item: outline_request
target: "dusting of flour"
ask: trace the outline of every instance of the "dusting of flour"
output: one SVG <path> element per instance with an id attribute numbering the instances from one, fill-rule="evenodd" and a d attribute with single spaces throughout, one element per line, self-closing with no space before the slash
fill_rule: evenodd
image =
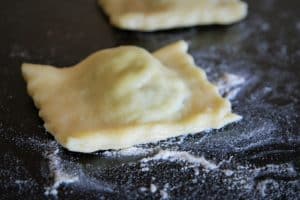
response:
<path id="1" fill-rule="evenodd" d="M 233 74 L 228 73 L 224 73 L 214 84 L 217 86 L 221 95 L 230 100 L 233 100 L 237 95 L 241 89 L 241 86 L 245 83 L 245 79 L 244 77 Z"/>
<path id="2" fill-rule="evenodd" d="M 152 157 L 143 158 L 141 161 L 141 166 L 144 167 L 146 163 L 150 161 L 161 160 L 165 160 L 171 162 L 184 162 L 192 164 L 194 166 L 201 166 L 206 169 L 209 170 L 213 170 L 218 168 L 218 166 L 214 163 L 206 159 L 202 156 L 201 157 L 197 157 L 193 155 L 188 152 L 184 151 L 176 151 L 162 150 Z"/>
<path id="3" fill-rule="evenodd" d="M 138 147 L 129 147 L 129 148 L 118 150 L 112 150 L 104 151 L 102 155 L 106 157 L 114 157 L 131 156 L 141 156 L 146 155 L 153 152 L 155 150 L 150 148 L 149 149 Z"/>
<path id="4" fill-rule="evenodd" d="M 53 176 L 53 181 L 52 185 L 45 187 L 45 195 L 57 196 L 58 192 L 58 190 L 57 190 L 61 184 L 66 184 L 73 183 L 79 181 L 79 177 L 77 175 L 71 174 L 64 170 L 64 168 L 62 164 L 62 161 L 58 154 L 59 152 L 58 144 L 54 141 L 50 143 L 50 145 L 51 149 L 45 153 L 45 157 L 48 159 L 48 163 L 51 175 Z"/>

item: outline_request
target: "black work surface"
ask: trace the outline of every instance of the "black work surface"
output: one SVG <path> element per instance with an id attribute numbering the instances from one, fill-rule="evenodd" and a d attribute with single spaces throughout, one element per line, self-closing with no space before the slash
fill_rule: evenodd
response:
<path id="1" fill-rule="evenodd" d="M 300 193 L 299 173 L 300 161 L 299 153 L 300 141 L 300 102 L 299 80 L 300 34 L 299 1 L 266 0 L 249 2 L 249 15 L 246 20 L 231 26 L 210 26 L 182 29 L 152 33 L 144 33 L 121 31 L 110 26 L 107 19 L 93 0 L 60 0 L 42 1 L 38 0 L 16 1 L 2 1 L 0 9 L 0 132 L 0 199 L 161 199 L 299 199 Z M 71 153 L 60 147 L 50 134 L 46 132 L 31 99 L 26 92 L 25 83 L 22 78 L 20 68 L 22 62 L 49 64 L 57 66 L 69 66 L 75 64 L 93 52 L 102 49 L 127 44 L 137 45 L 152 51 L 164 45 L 181 39 L 186 40 L 190 45 L 190 53 L 194 56 L 196 63 L 206 71 L 210 80 L 214 81 L 224 73 L 236 74 L 246 80 L 236 97 L 232 100 L 233 110 L 243 116 L 243 120 L 218 130 L 175 138 L 153 144 L 141 145 L 136 151 L 143 150 L 147 152 L 136 152 L 135 156 L 106 151 L 89 154 Z M 182 160 L 171 159 L 155 160 L 158 151 L 183 156 Z M 210 162 L 218 166 L 214 169 L 209 169 L 199 162 L 192 162 L 189 156 L 198 160 L 203 156 Z M 144 161 L 146 156 L 151 161 Z"/>

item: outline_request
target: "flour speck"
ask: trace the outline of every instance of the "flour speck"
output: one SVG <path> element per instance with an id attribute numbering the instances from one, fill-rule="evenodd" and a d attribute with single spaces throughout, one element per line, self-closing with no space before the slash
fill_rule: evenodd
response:
<path id="1" fill-rule="evenodd" d="M 157 190 L 157 186 L 151 183 L 150 185 L 150 189 L 151 193 L 155 193 Z"/>

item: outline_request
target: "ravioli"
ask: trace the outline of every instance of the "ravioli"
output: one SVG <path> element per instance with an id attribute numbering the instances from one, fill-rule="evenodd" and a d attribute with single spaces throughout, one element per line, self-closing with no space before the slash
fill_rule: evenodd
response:
<path id="1" fill-rule="evenodd" d="M 111 24 L 122 29 L 144 31 L 153 31 L 183 27 L 187 27 L 199 25 L 221 24 L 224 25 L 233 23 L 241 20 L 247 16 L 247 4 L 239 0 L 98 0 L 99 5 L 103 8 L 104 12 L 109 16 Z"/>
<path id="2" fill-rule="evenodd" d="M 59 143 L 70 151 L 81 152 L 93 152 L 99 150 L 126 148 L 138 144 L 153 142 L 184 134 L 195 133 L 214 128 L 220 128 L 229 123 L 239 120 L 241 116 L 231 113 L 231 103 L 219 95 L 217 88 L 208 81 L 204 71 L 195 65 L 192 57 L 187 53 L 188 47 L 187 42 L 179 41 L 156 51 L 152 54 L 141 48 L 133 46 L 124 46 L 98 51 L 73 67 L 57 68 L 52 66 L 23 63 L 22 68 L 22 73 L 27 83 L 28 93 L 33 99 L 36 106 L 39 110 L 39 115 L 45 122 L 44 126 L 56 139 Z"/>

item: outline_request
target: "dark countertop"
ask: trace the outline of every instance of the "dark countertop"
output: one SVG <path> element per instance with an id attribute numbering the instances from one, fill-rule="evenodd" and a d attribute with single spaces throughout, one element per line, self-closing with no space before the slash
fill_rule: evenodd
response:
<path id="1" fill-rule="evenodd" d="M 0 8 L 0 131 L 1 136 L 0 143 L 0 199 L 159 199 L 163 197 L 175 199 L 299 199 L 300 195 L 300 78 L 300 2 L 296 0 L 284 1 L 278 0 L 249 1 L 249 15 L 246 20 L 231 26 L 206 26 L 151 33 L 143 33 L 123 31 L 111 27 L 103 13 L 92 0 L 59 0 L 43 1 L 38 0 L 16 1 L 3 1 Z M 71 66 L 97 50 L 127 44 L 138 45 L 152 51 L 181 38 L 190 43 L 190 51 L 198 65 L 206 71 L 210 80 L 216 81 L 225 73 L 234 74 L 246 80 L 236 97 L 232 100 L 233 110 L 243 116 L 243 120 L 218 130 L 175 138 L 153 144 L 140 145 L 136 150 L 136 155 L 129 155 L 107 151 L 88 154 L 71 153 L 58 146 L 51 135 L 46 132 L 31 99 L 26 92 L 25 83 L 22 78 L 20 68 L 22 62 L 49 64 L 57 66 Z M 155 160 L 161 152 L 182 156 L 185 160 Z M 202 157 L 217 165 L 217 169 L 210 169 L 201 162 L 192 162 L 191 158 L 198 160 Z M 54 181 L 74 181 L 60 184 L 56 195 Z"/>

